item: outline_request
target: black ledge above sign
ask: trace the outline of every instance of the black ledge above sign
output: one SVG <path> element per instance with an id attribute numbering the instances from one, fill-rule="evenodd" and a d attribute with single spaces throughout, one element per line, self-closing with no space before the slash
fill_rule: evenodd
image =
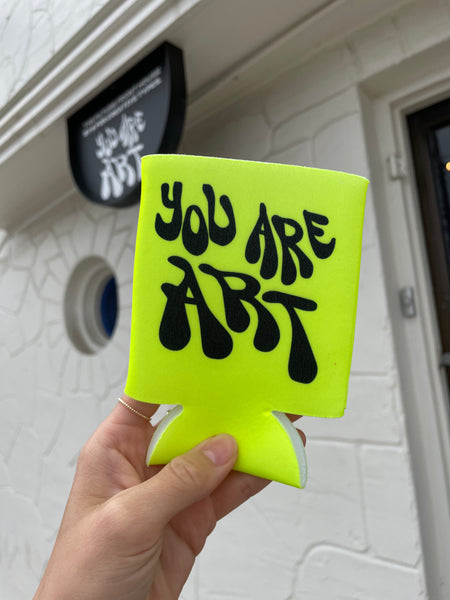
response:
<path id="1" fill-rule="evenodd" d="M 182 51 L 167 42 L 160 46 L 68 119 L 68 132 L 70 163 L 75 182 L 83 194 L 92 202 L 115 207 L 125 207 L 139 202 L 141 174 L 140 160 L 143 155 L 158 153 L 175 153 L 183 128 L 186 100 L 185 82 Z"/>

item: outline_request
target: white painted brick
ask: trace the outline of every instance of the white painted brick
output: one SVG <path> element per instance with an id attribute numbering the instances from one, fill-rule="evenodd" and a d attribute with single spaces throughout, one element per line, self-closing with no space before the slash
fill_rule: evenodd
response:
<path id="1" fill-rule="evenodd" d="M 102 256 L 106 256 L 107 252 L 116 223 L 116 218 L 117 218 L 115 213 L 105 214 L 104 220 L 103 218 L 98 225 L 94 240 L 93 249 L 92 251 L 94 255 Z"/>
<path id="2" fill-rule="evenodd" d="M 298 143 L 287 149 L 280 152 L 270 154 L 267 158 L 268 161 L 278 163 L 313 167 L 314 165 L 311 142 L 309 140 L 305 140 L 299 143 Z"/>
<path id="3" fill-rule="evenodd" d="M 47 262 L 42 261 L 38 261 L 32 271 L 32 281 L 36 288 L 40 290 L 48 274 L 48 270 L 49 268 Z"/>
<path id="4" fill-rule="evenodd" d="M 2 428 L 2 434 L 0 437 L 0 453 L 4 459 L 8 459 L 18 435 L 19 435 L 21 425 L 21 421 L 19 417 L 19 406 L 15 397 L 9 390 L 4 390 L 2 399 L 0 397 L 0 408 L 2 416 L 1 422 Z"/>
<path id="5" fill-rule="evenodd" d="M 351 87 L 344 91 L 333 96 L 333 97 L 320 102 L 292 117 L 290 117 L 275 128 L 272 143 L 272 151 L 278 151 L 281 149 L 288 148 L 302 140 L 307 139 L 312 139 L 317 132 L 323 129 L 328 125 L 342 118 L 360 112 L 360 107 L 356 87 Z"/>
<path id="6" fill-rule="evenodd" d="M 2 26 L 4 26 L 9 18 L 13 10 L 16 3 L 16 1 L 14 0 L 3 0 L 2 5 L 3 11 L 5 16 L 4 23 L 3 22 L 1 27 L 0 25 L 0 29 L 2 32 Z"/>
<path id="7" fill-rule="evenodd" d="M 44 12 L 48 10 L 49 8 L 50 0 L 32 0 L 33 13 L 34 12 Z"/>
<path id="8" fill-rule="evenodd" d="M 449 39 L 450 31 L 450 16 L 448 6 L 440 0 L 420 0 L 409 4 L 401 9 L 393 16 L 398 30 L 398 34 L 406 54 L 408 55 L 415 54 L 424 49 L 435 45 L 441 41 Z"/>
<path id="9" fill-rule="evenodd" d="M 43 299 L 54 303 L 58 305 L 57 311 L 61 305 L 63 301 L 65 291 L 63 286 L 61 284 L 52 273 L 48 272 L 39 290 L 39 296 Z"/>
<path id="10" fill-rule="evenodd" d="M 120 310 L 125 310 L 123 309 L 131 308 L 132 304 L 132 282 L 126 283 L 121 286 L 119 291 L 120 305 Z"/>
<path id="11" fill-rule="evenodd" d="M 324 547 L 313 548 L 300 567 L 300 571 L 292 597 L 300 600 L 316 600 L 324 598 L 378 600 L 386 599 L 405 600 L 416 600 L 425 599 L 424 583 L 418 570 L 410 568 L 402 568 L 387 562 L 377 561 L 367 556 L 341 551 L 339 548 Z"/>
<path id="12" fill-rule="evenodd" d="M 0 227 L 0 278 L 6 270 L 7 265 L 11 258 L 11 248 L 12 244 L 8 232 L 4 229 Z"/>
<path id="13" fill-rule="evenodd" d="M 25 343 L 25 338 L 19 321 L 16 317 L 3 313 L 0 309 L 0 348 L 4 347 L 10 355 L 18 353 L 23 348 Z"/>
<path id="14" fill-rule="evenodd" d="M 74 191 L 74 196 L 77 196 L 77 208 L 81 209 L 85 214 L 87 216 L 95 222 L 102 224 L 108 219 L 108 216 L 114 216 L 114 221 L 118 209 L 111 208 L 107 206 L 92 202 L 89 201 L 81 195 L 78 191 Z M 136 207 L 125 209 L 125 211 L 128 210 L 136 209 Z"/>
<path id="15" fill-rule="evenodd" d="M 117 268 L 117 265 L 121 257 L 130 238 L 130 233 L 129 229 L 125 229 L 117 232 L 112 236 L 108 249 L 107 259 L 110 265 L 115 269 Z"/>
<path id="16" fill-rule="evenodd" d="M 11 257 L 12 267 L 19 268 L 31 269 L 36 259 L 36 250 L 30 242 L 28 235 L 20 234 L 15 235 L 11 244 Z"/>
<path id="17" fill-rule="evenodd" d="M 337 48 L 325 51 L 311 60 L 306 64 L 284 74 L 274 82 L 269 91 L 265 100 L 265 110 L 272 124 L 278 124 L 314 105 L 350 87 L 355 80 L 353 59 L 347 48 L 342 46 Z"/>
<path id="18" fill-rule="evenodd" d="M 25 295 L 23 304 L 20 313 L 20 320 L 25 339 L 27 344 L 32 344 L 37 338 L 42 329 L 44 323 L 42 302 L 37 293 L 33 284 L 29 284 Z"/>
<path id="19" fill-rule="evenodd" d="M 37 439 L 38 452 L 40 457 L 44 456 L 50 452 L 55 442 L 62 419 L 64 409 L 62 400 L 54 394 L 47 392 L 39 391 L 36 395 L 36 409 L 35 418 L 33 424 L 33 429 L 36 433 Z"/>
<path id="20" fill-rule="evenodd" d="M 73 351 L 72 344 L 66 336 L 59 338 L 58 342 L 51 348 L 49 344 L 48 365 L 53 369 L 54 375 L 59 379 L 64 372 L 64 368 L 68 358 L 69 353 Z"/>
<path id="21" fill-rule="evenodd" d="M 72 232 L 72 238 L 74 247 L 76 252 L 79 257 L 89 256 L 91 254 L 94 237 L 95 225 L 93 221 L 86 216 L 84 212 L 81 212 L 78 217 L 76 224 Z"/>
<path id="22" fill-rule="evenodd" d="M 369 184 L 366 198 L 364 219 L 362 244 L 363 252 L 369 253 L 373 250 L 379 253 L 378 251 L 379 247 L 379 237 L 374 208 L 374 199 L 372 182 L 369 179 Z"/>
<path id="23" fill-rule="evenodd" d="M 30 78 L 51 58 L 55 51 L 54 42 L 54 34 L 52 26 L 50 12 L 46 10 L 34 9 L 32 13 L 32 20 L 30 28 L 30 35 L 29 46 L 33 51 L 26 54 L 24 67 L 22 75 L 22 84 Z"/>
<path id="24" fill-rule="evenodd" d="M 375 553 L 380 557 L 393 560 L 410 565 L 415 565 L 420 556 L 420 544 L 416 525 L 417 521 L 417 515 L 415 510 L 414 491 L 409 469 L 408 459 L 403 448 L 393 448 L 365 447 L 361 454 L 361 464 L 363 476 L 364 504 L 370 542 Z"/>
<path id="25" fill-rule="evenodd" d="M 370 248 L 363 248 L 361 262 L 357 313 L 352 363 L 352 373 L 381 374 L 386 373 L 392 368 L 393 360 L 392 337 L 384 287 L 384 279 L 378 247 L 374 245 Z"/>
<path id="26" fill-rule="evenodd" d="M 198 598 L 216 600 L 254 600 L 278 598 L 288 598 L 292 574 L 293 560 L 288 554 L 284 539 L 277 529 L 277 523 L 255 508 L 253 503 L 248 503 L 219 523 L 212 535 L 208 540 L 199 560 L 199 579 Z"/>
<path id="27" fill-rule="evenodd" d="M 65 503 L 62 499 L 67 499 L 70 491 L 75 470 L 75 465 L 68 466 L 61 460 L 57 451 L 54 448 L 48 456 L 43 457 L 42 462 L 40 494 L 38 504 L 39 513 L 42 519 L 46 532 L 46 537 L 55 536 L 60 524 L 62 517 Z M 48 560 L 49 555 L 45 556 Z"/>
<path id="28" fill-rule="evenodd" d="M 44 309 L 44 320 L 47 325 L 52 323 L 61 322 L 61 312 L 60 307 L 57 307 L 55 303 L 50 301 L 48 301 L 43 303 Z"/>
<path id="29" fill-rule="evenodd" d="M 352 35 L 349 41 L 350 46 L 355 55 L 355 63 L 357 67 L 358 78 L 363 79 L 392 65 L 400 62 L 405 56 L 404 50 L 395 23 L 390 16 L 378 21 L 374 24 Z"/>
<path id="30" fill-rule="evenodd" d="M 63 384 L 64 390 L 68 390 L 71 392 L 76 392 L 79 388 L 80 364 L 80 357 L 78 353 L 76 353 L 75 349 L 71 349 L 73 350 L 69 352 L 67 360 L 64 367 Z"/>
<path id="31" fill-rule="evenodd" d="M 94 357 L 88 356 L 80 356 L 80 364 L 79 387 L 80 391 L 91 392 L 93 383 L 92 380 L 92 371 L 91 364 Z"/>
<path id="32" fill-rule="evenodd" d="M 301 544 L 306 548 L 312 545 L 320 543 L 325 539 L 334 544 L 356 550 L 363 550 L 367 544 L 363 515 L 363 507 L 359 484 L 359 476 L 355 450 L 351 445 L 311 441 L 306 447 L 309 470 L 307 492 L 301 498 L 302 507 L 296 518 L 297 532 L 302 540 Z M 313 519 L 304 518 L 304 514 L 315 515 Z"/>
<path id="33" fill-rule="evenodd" d="M 298 426 L 303 429 L 309 438 L 348 440 L 382 443 L 399 443 L 401 439 L 401 427 L 396 410 L 395 398 L 398 390 L 392 378 L 381 376 L 374 377 L 354 375 L 350 379 L 347 406 L 344 417 L 337 419 L 325 419 L 304 417 L 298 422 Z"/>
<path id="34" fill-rule="evenodd" d="M 131 320 L 131 304 L 124 306 L 122 302 L 123 301 L 122 294 L 122 289 L 120 286 L 119 291 L 119 309 L 118 320 L 116 325 L 117 329 L 121 331 L 121 340 L 124 336 L 128 340 L 130 334 Z"/>
<path id="35" fill-rule="evenodd" d="M 59 283 L 65 287 L 68 281 L 69 277 L 69 271 L 67 265 L 61 255 L 58 256 L 48 261 L 48 267 L 51 273 L 55 276 Z"/>
<path id="36" fill-rule="evenodd" d="M 5 461 L 2 455 L 0 453 L 0 488 L 10 487 L 10 482 L 8 469 L 6 465 Z"/>
<path id="37" fill-rule="evenodd" d="M 252 160 L 260 160 L 268 153 L 270 146 L 271 131 L 266 121 L 258 107 L 241 105 L 232 108 L 234 112 L 222 115 L 219 122 L 214 118 L 213 132 L 211 122 L 206 122 L 184 141 L 187 152 L 209 156 L 216 156 Z"/>
<path id="38" fill-rule="evenodd" d="M 38 439 L 36 434 L 30 427 L 21 427 L 18 435 L 14 442 L 10 458 L 8 462 L 11 483 L 15 492 L 34 501 L 36 498 L 39 482 L 40 474 L 39 464 L 40 460 Z"/>
<path id="39" fill-rule="evenodd" d="M 53 218 L 49 221 L 48 225 L 57 237 L 69 234 L 71 234 L 76 224 L 78 216 L 78 202 L 71 204 L 67 201 L 63 202 L 52 211 Z"/>
<path id="40" fill-rule="evenodd" d="M 27 51 L 28 42 L 31 32 L 31 18 L 32 14 L 29 8 L 29 0 L 17 0 L 14 4 L 10 6 L 10 11 L 7 17 L 4 29 L 0 38 L 0 57 L 11 60 L 13 64 L 15 79 L 19 77 L 23 68 Z"/>
<path id="41" fill-rule="evenodd" d="M 9 268 L 3 275 L 0 280 L 0 308 L 13 313 L 17 313 L 21 308 L 29 281 L 29 274 L 24 270 L 13 269 Z"/>
<path id="42" fill-rule="evenodd" d="M 110 343 L 102 350 L 101 359 L 105 369 L 107 380 L 109 385 L 118 385 L 124 382 L 127 373 L 128 361 L 128 356 L 120 347 L 118 343 Z"/>
<path id="43" fill-rule="evenodd" d="M 7 102 L 12 89 L 13 89 L 16 79 L 14 65 L 12 59 L 9 57 L 3 57 L 0 63 L 0 67 L 2 75 L 2 84 L 0 87 L 0 106 L 4 106 Z"/>
<path id="44" fill-rule="evenodd" d="M 40 237 L 39 241 L 39 245 L 37 249 L 36 256 L 36 263 L 44 263 L 55 257 L 60 253 L 60 249 L 56 238 L 52 232 L 44 232 Z"/>
<path id="45" fill-rule="evenodd" d="M 58 372 L 54 368 L 51 358 L 51 355 L 47 343 L 41 339 L 35 343 L 37 357 L 36 360 L 37 375 L 36 380 L 36 386 L 40 391 L 54 394 L 55 397 L 59 397 L 58 393 L 60 388 L 60 384 Z M 65 337 L 60 338 L 62 344 L 67 344 Z"/>
<path id="46" fill-rule="evenodd" d="M 327 540 L 332 544 L 356 550 L 363 550 L 367 545 L 359 484 L 358 468 L 355 449 L 349 445 L 314 442 L 307 443 L 307 452 L 310 476 L 305 491 L 273 483 L 250 502 L 231 515 L 216 529 L 200 561 L 200 598 L 234 598 L 255 600 L 261 598 L 289 598 L 290 587 L 299 562 L 308 549 Z"/>
<path id="47" fill-rule="evenodd" d="M 14 383 L 10 371 L 4 368 L 0 371 L 2 379 L 2 390 L 5 399 L 8 396 L 14 396 Z M 0 344 L 0 366 L 6 366 L 10 360 L 10 356 L 5 347 Z M 2 317 L 0 313 L 0 325 Z"/>
<path id="48" fill-rule="evenodd" d="M 49 216 L 47 213 L 47 218 L 38 219 L 30 224 L 28 231 L 30 237 L 32 241 L 36 246 L 38 251 L 40 247 L 45 245 L 45 240 L 49 237 L 48 224 Z"/>
<path id="49" fill-rule="evenodd" d="M 64 416 L 55 445 L 52 449 L 52 457 L 58 460 L 61 465 L 71 465 L 77 457 L 80 450 L 85 443 L 96 428 L 98 423 L 98 418 L 95 398 L 90 394 L 85 395 L 80 393 L 72 394 L 65 392 L 63 396 L 63 400 L 65 408 L 65 412 Z"/>
<path id="50" fill-rule="evenodd" d="M 108 385 L 105 367 L 100 357 L 95 357 L 91 364 L 93 380 L 93 388 L 92 390 L 96 398 L 100 400 L 104 399 L 106 394 L 108 393 Z"/>
<path id="51" fill-rule="evenodd" d="M 366 154 L 362 124 L 360 114 L 349 114 L 341 117 L 321 127 L 313 137 L 314 159 L 315 166 L 319 168 L 329 169 L 351 173 L 368 177 L 369 171 Z"/>
<path id="52" fill-rule="evenodd" d="M 36 408 L 35 403 L 37 372 L 37 352 L 33 342 L 25 345 L 21 350 L 19 354 L 15 355 L 9 363 L 8 368 L 10 369 L 12 377 L 15 383 L 14 391 L 17 402 L 19 402 L 21 418 L 20 419 L 22 425 L 32 425 Z"/>
<path id="53" fill-rule="evenodd" d="M 117 279 L 121 284 L 123 283 L 132 282 L 133 278 L 134 258 L 134 250 L 127 245 L 124 250 L 120 259 L 117 264 L 116 269 Z"/>
<path id="54" fill-rule="evenodd" d="M 91 15 L 91 8 L 93 4 L 93 0 L 77 0 L 77 2 L 72 2 L 70 11 L 67 10 L 67 4 L 65 0 L 54 0 L 51 13 L 55 37 L 55 48 L 59 48 L 67 42 L 85 23 Z M 96 5 L 99 7 L 106 3 L 107 0 L 101 2 L 97 0 Z"/>
<path id="55" fill-rule="evenodd" d="M 72 239 L 69 234 L 63 234 L 58 239 L 58 243 L 60 248 L 62 252 L 63 257 L 67 264 L 71 271 L 79 261 L 79 259 L 75 251 Z"/>
<path id="56" fill-rule="evenodd" d="M 352 372 L 356 374 L 384 374 L 390 371 L 393 365 L 393 355 L 391 331 L 384 305 L 384 296 L 376 289 L 376 285 L 372 286 L 364 281 L 369 279 L 362 270 L 359 297 L 360 299 L 356 322 L 355 338 L 353 350 L 352 367 Z M 378 299 L 381 304 L 375 305 L 373 311 L 366 301 L 368 296 Z M 373 290 L 374 295 L 370 296 Z"/>
<path id="57" fill-rule="evenodd" d="M 46 327 L 46 329 L 50 346 L 52 347 L 56 346 L 61 339 L 67 335 L 65 330 L 62 326 L 61 321 L 49 323 Z"/>
<path id="58" fill-rule="evenodd" d="M 0 546 L 2 550 L 2 556 L 0 562 L 0 593 L 3 600 L 24 600 L 32 597 L 37 586 L 41 572 L 41 565 L 48 552 L 48 547 L 42 525 L 42 520 L 34 503 L 10 489 L 0 489 L 0 513 L 2 517 L 2 526 L 0 530 Z"/>

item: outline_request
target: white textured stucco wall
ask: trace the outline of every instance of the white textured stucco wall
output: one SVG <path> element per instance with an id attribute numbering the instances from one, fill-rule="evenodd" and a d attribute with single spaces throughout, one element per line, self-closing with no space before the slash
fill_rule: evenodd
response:
<path id="1" fill-rule="evenodd" d="M 31 598 L 54 540 L 72 478 L 78 451 L 101 418 L 112 408 L 126 375 L 134 239 L 138 208 L 115 211 L 87 204 L 76 192 L 13 238 L 0 254 L 0 510 L 0 597 L 10 600 Z M 275 483 L 221 523 L 212 535 L 184 591 L 183 600 L 250 600 L 348 598 L 412 600 L 426 597 L 416 507 L 404 422 L 404 413 L 386 299 L 372 194 L 369 190 L 364 236 L 357 329 L 347 412 L 342 420 L 303 419 L 302 424 L 308 436 L 309 483 L 304 492 Z M 386 68 L 449 33 L 450 25 L 449 1 L 415 2 L 340 45 L 279 78 L 274 84 L 185 134 L 183 152 L 277 161 L 343 170 L 370 176 L 367 156 L 372 147 L 364 136 L 357 84 L 360 79 Z M 8 54 L 0 50 L 0 78 L 8 83 L 1 87 L 0 105 L 14 94 L 23 82 L 59 48 L 104 2 L 10 1 L 0 8 L 0 44 L 8 46 Z M 66 284 L 75 265 L 84 257 L 94 254 L 105 257 L 114 270 L 119 284 L 120 312 L 118 328 L 112 341 L 98 356 L 81 356 L 66 338 L 62 306 Z M 21 14 L 26 14 L 27 50 L 11 51 L 4 34 Z M 71 6 L 70 32 L 47 37 L 36 31 L 37 20 L 50 24 L 65 19 Z"/>

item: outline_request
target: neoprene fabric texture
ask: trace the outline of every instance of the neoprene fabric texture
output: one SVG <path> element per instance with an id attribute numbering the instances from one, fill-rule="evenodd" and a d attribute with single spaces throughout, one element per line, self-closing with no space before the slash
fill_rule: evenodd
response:
<path id="1" fill-rule="evenodd" d="M 125 393 L 144 402 L 180 405 L 162 421 L 149 450 L 149 463 L 162 465 L 210 435 L 225 432 L 235 435 L 240 449 L 236 469 L 303 488 L 306 476 L 306 462 L 302 444 L 297 444 L 290 423 L 272 411 L 336 418 L 344 414 L 351 362 L 355 323 L 365 197 L 368 181 L 356 175 L 295 166 L 180 155 L 155 155 L 142 158 L 142 192 L 135 258 L 129 371 Z"/>

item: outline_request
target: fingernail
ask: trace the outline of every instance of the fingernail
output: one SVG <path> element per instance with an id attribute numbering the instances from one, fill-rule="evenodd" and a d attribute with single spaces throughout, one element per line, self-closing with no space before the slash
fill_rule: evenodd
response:
<path id="1" fill-rule="evenodd" d="M 237 442 L 231 435 L 225 434 L 220 434 L 205 441 L 201 448 L 202 451 L 213 464 L 220 466 L 225 464 L 235 455 L 237 447 Z"/>

